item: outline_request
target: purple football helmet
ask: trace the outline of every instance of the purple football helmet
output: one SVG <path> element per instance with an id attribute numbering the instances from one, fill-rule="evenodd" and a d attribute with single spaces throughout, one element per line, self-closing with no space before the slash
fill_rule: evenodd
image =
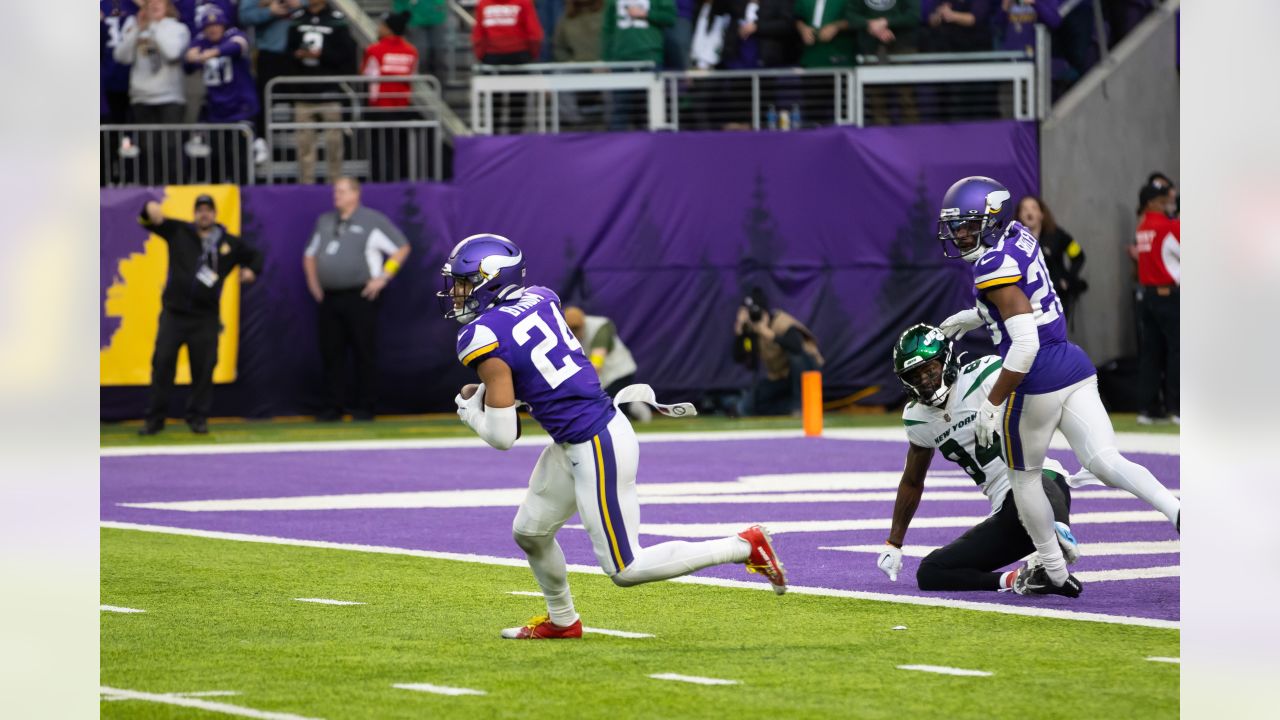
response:
<path id="1" fill-rule="evenodd" d="M 1007 216 L 1011 214 L 1010 202 L 1011 194 L 1002 184 L 991 178 L 980 176 L 971 176 L 959 180 L 950 187 L 944 196 L 938 222 L 938 236 L 946 258 L 961 258 L 969 262 L 976 262 L 987 248 L 997 243 Z"/>
<path id="2" fill-rule="evenodd" d="M 471 322 L 479 313 L 496 305 L 519 297 L 522 291 L 525 273 L 525 261 L 519 248 L 506 237 L 486 233 L 469 236 L 456 245 L 440 272 L 444 278 L 444 289 L 438 293 L 445 318 L 455 319 L 464 324 Z M 460 282 L 466 285 L 459 289 Z"/>

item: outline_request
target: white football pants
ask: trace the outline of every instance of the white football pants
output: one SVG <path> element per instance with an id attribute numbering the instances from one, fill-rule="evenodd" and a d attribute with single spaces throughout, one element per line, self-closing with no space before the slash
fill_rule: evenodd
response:
<path id="1" fill-rule="evenodd" d="M 554 536 L 576 510 L 591 539 L 597 562 L 616 584 L 625 587 L 684 575 L 712 565 L 747 561 L 750 545 L 739 537 L 699 542 L 670 541 L 642 549 L 638 541 L 640 522 L 636 484 L 639 450 L 633 429 L 624 413 L 616 412 L 606 429 L 585 443 L 549 445 L 542 453 L 530 478 L 529 490 L 513 522 L 513 536 L 525 551 L 557 625 L 576 620 L 569 597 L 564 557 Z"/>
<path id="2" fill-rule="evenodd" d="M 1123 457 L 1116 448 L 1114 428 L 1098 394 L 1096 375 L 1051 393 L 1036 394 L 1012 393 L 1006 404 L 1001 433 L 1005 439 L 1005 459 L 1010 469 L 1012 488 L 1022 521 L 1037 548 L 1039 557 L 1055 582 L 1065 581 L 1067 570 L 1055 534 L 1052 510 L 1040 482 L 1040 473 L 1054 430 L 1061 430 L 1082 466 L 1105 484 L 1132 493 L 1176 523 L 1180 506 L 1179 501 L 1145 468 Z"/>

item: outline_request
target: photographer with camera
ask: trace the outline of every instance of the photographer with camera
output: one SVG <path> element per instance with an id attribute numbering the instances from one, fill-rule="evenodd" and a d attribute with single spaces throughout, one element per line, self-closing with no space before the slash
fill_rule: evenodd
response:
<path id="1" fill-rule="evenodd" d="M 735 322 L 734 360 L 755 371 L 759 360 L 764 366 L 764 377 L 758 375 L 754 384 L 744 395 L 738 408 L 742 415 L 778 415 L 797 414 L 800 409 L 800 382 L 803 372 L 822 368 L 824 362 L 817 339 L 809 329 L 785 311 L 769 308 L 763 290 L 757 287 L 752 289 L 739 308 Z"/>

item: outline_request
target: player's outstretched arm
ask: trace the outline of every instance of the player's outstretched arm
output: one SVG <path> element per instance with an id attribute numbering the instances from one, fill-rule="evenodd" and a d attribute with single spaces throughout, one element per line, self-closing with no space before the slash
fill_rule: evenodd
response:
<path id="1" fill-rule="evenodd" d="M 913 444 L 909 448 L 893 511 L 891 531 L 886 542 L 886 548 L 877 559 L 877 565 L 892 581 L 896 581 L 901 568 L 902 548 L 907 530 L 921 499 L 926 475 L 934 454 L 934 449 Z"/>
<path id="2" fill-rule="evenodd" d="M 519 435 L 512 374 L 509 366 L 499 358 L 487 358 L 479 363 L 477 370 L 482 382 L 481 389 L 466 399 L 460 394 L 455 398 L 460 418 L 491 446 L 500 450 L 510 449 Z"/>
<path id="3" fill-rule="evenodd" d="M 991 446 L 994 431 L 998 424 L 999 408 L 1022 381 L 1032 366 L 1039 349 L 1039 337 L 1031 305 L 1024 292 L 1015 285 L 1006 285 L 986 291 L 986 299 L 997 308 L 1010 339 L 1011 345 L 1004 358 L 1000 374 L 988 397 L 979 410 L 975 429 L 978 446 Z"/>

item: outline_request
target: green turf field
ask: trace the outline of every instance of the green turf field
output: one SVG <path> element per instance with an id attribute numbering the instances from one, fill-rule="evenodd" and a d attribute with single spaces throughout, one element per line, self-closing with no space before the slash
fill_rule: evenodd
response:
<path id="1" fill-rule="evenodd" d="M 1179 666 L 1146 661 L 1146 656 L 1179 656 L 1178 631 L 846 599 L 669 583 L 619 590 L 603 576 L 573 574 L 576 602 L 587 626 L 654 634 L 649 640 L 589 635 L 580 642 L 520 642 L 499 640 L 498 630 L 542 611 L 540 598 L 508 595 L 509 590 L 536 590 L 528 569 L 399 556 L 227 541 L 107 529 L 101 533 L 101 603 L 145 610 L 142 614 L 101 613 L 101 685 L 151 693 L 235 691 L 235 696 L 207 698 L 242 707 L 320 718 L 524 717 L 548 718 L 825 717 L 851 718 L 1124 718 L 1175 717 L 1179 707 Z M 102 701 L 103 718 L 215 718 L 208 712 L 135 700 Z M 483 690 L 485 695 L 450 697 L 392 688 L 396 683 L 422 683 Z M 927 664 L 988 671 L 991 677 L 956 677 L 898 670 L 900 664 Z M 739 686 L 707 686 L 648 679 L 655 672 L 738 680 Z M 328 606 L 296 602 L 298 597 L 362 601 L 362 606 Z"/>
<path id="2" fill-rule="evenodd" d="M 164 432 L 156 436 L 138 437 L 141 422 L 103 423 L 100 430 L 101 445 L 109 446 L 355 440 L 386 439 L 408 439 L 430 437 L 474 437 L 473 433 L 459 422 L 454 414 L 386 418 L 371 422 L 321 423 L 297 420 L 270 420 L 256 421 L 212 419 L 208 436 L 193 435 L 182 421 L 170 420 Z M 638 432 L 753 430 L 776 429 L 801 429 L 800 418 L 770 417 L 732 419 L 721 416 L 701 416 L 675 420 L 659 416 L 651 423 L 633 425 Z M 900 413 L 853 414 L 832 412 L 825 415 L 824 426 L 831 428 L 900 427 Z M 1118 432 L 1148 432 L 1176 434 L 1180 427 L 1168 423 L 1145 427 L 1138 426 L 1133 414 L 1112 414 L 1113 422 Z M 524 431 L 531 435 L 543 433 L 536 423 L 526 417 L 523 423 Z"/>

